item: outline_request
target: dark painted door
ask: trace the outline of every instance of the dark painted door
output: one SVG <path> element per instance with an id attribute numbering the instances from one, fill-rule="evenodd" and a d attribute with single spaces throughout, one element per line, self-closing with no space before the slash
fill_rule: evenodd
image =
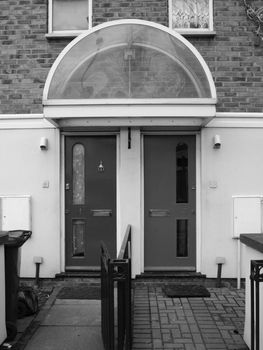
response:
<path id="1" fill-rule="evenodd" d="M 66 269 L 78 269 L 83 270 L 99 268 L 100 262 L 100 241 L 103 240 L 107 246 L 113 258 L 116 254 L 116 136 L 70 136 L 66 137 L 65 148 L 66 155 L 65 194 L 65 220 L 66 242 Z"/>
<path id="2" fill-rule="evenodd" d="M 196 218 L 195 214 L 196 204 L 195 179 L 196 179 L 195 168 L 195 136 L 144 136 L 144 145 L 145 209 L 145 270 L 195 270 L 196 260 Z"/>

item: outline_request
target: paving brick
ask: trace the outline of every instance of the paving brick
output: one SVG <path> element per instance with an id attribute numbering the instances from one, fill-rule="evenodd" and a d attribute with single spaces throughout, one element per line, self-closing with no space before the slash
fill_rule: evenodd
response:
<path id="1" fill-rule="evenodd" d="M 145 349 L 163 350 L 167 349 L 197 349 L 201 350 L 228 349 L 243 350 L 247 349 L 242 337 L 244 322 L 244 303 L 241 302 L 245 295 L 239 291 L 226 289 L 222 290 L 218 289 L 213 289 L 212 298 L 199 298 L 179 299 L 181 298 L 169 299 L 164 297 L 160 288 L 156 288 L 152 284 L 147 293 L 144 289 L 144 299 L 148 294 L 148 301 L 140 305 L 150 317 L 146 317 L 149 328 L 144 327 L 143 331 L 138 326 L 138 324 L 136 329 L 136 316 L 135 319 L 134 337 L 136 340 L 136 349 L 143 345 L 142 340 L 144 330 L 147 347 Z M 157 307 L 158 313 L 152 313 L 149 302 L 150 298 L 157 300 Z M 233 332 L 240 328 L 240 333 Z M 140 335 L 136 337 L 137 329 Z M 161 309 L 158 304 L 161 304 Z M 136 309 L 138 312 L 138 305 Z"/>

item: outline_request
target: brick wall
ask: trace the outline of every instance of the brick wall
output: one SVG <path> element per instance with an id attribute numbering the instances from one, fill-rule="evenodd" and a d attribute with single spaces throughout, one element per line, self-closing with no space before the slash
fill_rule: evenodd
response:
<path id="1" fill-rule="evenodd" d="M 0 113 L 42 113 L 42 107 L 41 103 L 44 84 L 49 70 L 56 57 L 71 39 L 46 39 L 45 35 L 47 31 L 47 0 L 0 0 L 0 46 L 1 50 L 0 79 Z M 254 33 L 255 25 L 247 19 L 242 1 L 214 0 L 214 28 L 216 32 L 216 37 L 188 38 L 203 56 L 211 70 L 216 84 L 218 97 L 217 111 L 263 112 L 263 42 L 261 47 L 255 47 L 254 42 Z M 93 0 L 93 21 L 95 25 L 111 20 L 129 18 L 149 20 L 168 26 L 168 0 L 128 0 Z M 262 6 L 262 1 L 256 0 L 251 3 L 255 8 Z"/>
<path id="2" fill-rule="evenodd" d="M 93 24 L 96 25 L 104 22 L 110 20 L 126 19 L 129 18 L 145 20 L 156 22 L 167 26 L 168 20 L 168 0 L 102 0 L 93 0 Z"/>
<path id="3" fill-rule="evenodd" d="M 69 41 L 64 39 L 48 41 L 45 37 L 47 30 L 47 9 L 46 0 L 1 0 L 0 5 L 0 46 L 1 50 L 0 63 L 0 113 L 42 113 L 42 96 L 44 84 L 48 73 L 51 66 L 57 56 Z"/>
<path id="4" fill-rule="evenodd" d="M 263 40 L 260 48 L 255 46 L 255 38 L 254 31 L 256 27 L 252 21 L 248 20 L 245 11 L 243 4 L 243 0 L 238 1 L 214 0 L 214 27 L 216 34 L 215 38 L 189 39 L 204 57 L 213 75 L 217 91 L 218 101 L 217 111 L 248 112 L 263 112 Z M 263 5 L 261 1 L 248 1 L 253 7 L 258 8 Z"/>

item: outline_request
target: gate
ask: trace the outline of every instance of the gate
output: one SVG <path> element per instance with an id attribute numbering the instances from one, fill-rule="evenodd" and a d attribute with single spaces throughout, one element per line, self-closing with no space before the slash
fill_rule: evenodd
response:
<path id="1" fill-rule="evenodd" d="M 131 293 L 131 226 L 128 224 L 118 258 L 116 259 L 112 259 L 105 244 L 101 241 L 101 318 L 102 336 L 105 350 L 112 350 L 116 349 L 121 350 L 130 350 L 132 343 L 132 324 L 131 320 L 132 316 L 131 307 L 132 300 Z"/>

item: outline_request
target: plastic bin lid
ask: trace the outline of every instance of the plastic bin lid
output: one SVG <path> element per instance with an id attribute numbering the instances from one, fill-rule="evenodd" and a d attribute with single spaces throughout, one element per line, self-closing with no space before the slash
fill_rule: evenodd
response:
<path id="1" fill-rule="evenodd" d="M 14 246 L 19 247 L 23 245 L 30 236 L 31 236 L 32 232 L 27 230 L 13 230 L 11 231 L 7 231 L 8 239 L 7 243 L 5 244 L 8 246 Z"/>
<path id="2" fill-rule="evenodd" d="M 0 245 L 4 244 L 8 242 L 8 232 L 6 231 L 0 231 Z"/>

